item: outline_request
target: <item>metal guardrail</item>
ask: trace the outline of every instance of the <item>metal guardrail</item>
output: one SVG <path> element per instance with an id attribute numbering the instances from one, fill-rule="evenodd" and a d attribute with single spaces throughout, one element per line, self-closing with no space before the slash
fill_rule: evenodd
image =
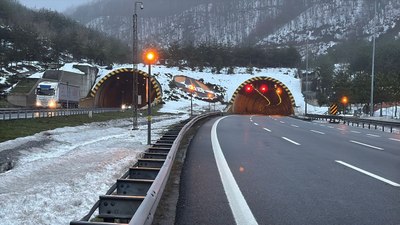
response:
<path id="1" fill-rule="evenodd" d="M 146 197 L 133 216 L 129 224 L 130 225 L 151 225 L 159 202 L 161 198 L 170 174 L 175 157 L 178 149 L 184 136 L 193 125 L 199 121 L 208 117 L 212 116 L 216 116 L 221 114 L 221 112 L 216 112 L 214 113 L 210 113 L 198 116 L 193 119 L 182 128 L 174 142 L 168 154 L 165 162 L 158 174 L 154 182 L 147 193 Z"/>
<path id="2" fill-rule="evenodd" d="M 354 117 L 327 115 L 307 114 L 307 115 L 300 117 L 296 117 L 305 120 L 323 119 L 326 120 L 342 122 L 344 124 L 350 125 L 351 123 L 354 127 L 354 125 L 361 126 L 364 128 L 367 126 L 370 130 L 372 126 L 374 129 L 378 129 L 378 127 L 382 127 L 382 131 L 385 131 L 385 127 L 390 129 L 390 132 L 393 132 L 393 128 L 400 128 L 400 122 L 384 121 L 370 119 L 366 119 L 355 117 Z"/>
<path id="3" fill-rule="evenodd" d="M 79 108 L 75 109 L 22 109 L 4 110 L 0 110 L 0 120 L 4 120 L 27 119 L 36 118 L 51 117 L 61 116 L 76 115 L 80 115 L 92 113 L 116 112 L 123 110 L 120 108 Z"/>
<path id="4" fill-rule="evenodd" d="M 101 209 L 102 203 L 107 208 L 105 197 L 109 198 L 110 202 L 113 201 L 113 207 L 117 207 L 120 214 L 122 209 L 132 212 L 127 221 L 128 213 L 122 215 L 126 218 L 121 219 L 126 224 L 129 220 L 129 225 L 139 225 L 152 224 L 155 213 L 165 188 L 179 147 L 185 135 L 194 124 L 201 120 L 211 116 L 221 115 L 221 112 L 215 112 L 196 116 L 184 124 L 178 126 L 178 130 L 170 130 L 146 151 L 141 159 L 132 167 L 107 191 L 106 195 L 100 196 L 100 200 L 95 203 L 88 214 L 83 217 L 80 221 L 70 221 L 74 225 L 88 225 L 123 224 L 114 222 L 115 216 L 122 216 L 120 215 L 111 215 L 114 210 L 106 209 L 111 213 L 107 215 L 100 215 L 103 210 Z M 130 206 L 120 206 L 122 200 L 134 196 L 142 198 L 137 201 L 140 205 L 136 207 Z M 97 209 L 99 209 L 99 217 L 110 216 L 110 220 L 104 220 L 104 222 L 88 222 Z M 134 182 L 140 182 L 147 188 L 139 187 L 135 188 Z M 121 182 L 133 182 L 128 186 L 121 185 Z M 134 193 L 131 196 L 127 193 Z M 121 191 L 121 187 L 126 188 Z M 132 191 L 127 189 L 133 188 Z M 130 199 L 131 203 L 134 200 Z M 125 197 L 123 195 L 129 196 Z"/>

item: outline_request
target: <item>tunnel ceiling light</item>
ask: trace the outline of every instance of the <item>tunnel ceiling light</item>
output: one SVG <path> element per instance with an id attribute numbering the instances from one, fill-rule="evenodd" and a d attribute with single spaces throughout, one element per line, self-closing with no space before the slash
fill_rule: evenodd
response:
<path id="1" fill-rule="evenodd" d="M 278 95 L 282 94 L 282 90 L 279 86 L 276 90 L 276 92 Z"/>

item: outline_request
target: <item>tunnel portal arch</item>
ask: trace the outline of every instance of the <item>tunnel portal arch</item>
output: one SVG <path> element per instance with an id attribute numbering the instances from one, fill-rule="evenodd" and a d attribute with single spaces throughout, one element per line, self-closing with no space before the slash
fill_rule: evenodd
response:
<path id="1" fill-rule="evenodd" d="M 294 98 L 288 87 L 279 80 L 269 77 L 255 77 L 247 80 L 241 84 L 239 86 L 235 91 L 230 101 L 232 112 L 238 114 L 255 114 L 278 115 L 285 115 L 285 116 L 294 114 L 294 110 L 296 105 Z"/>
<path id="2" fill-rule="evenodd" d="M 95 107 L 109 108 L 120 107 L 124 104 L 128 106 L 133 104 L 133 90 L 134 72 L 137 72 L 138 76 L 138 95 L 140 96 L 138 106 L 139 109 L 147 104 L 147 93 L 146 89 L 147 83 L 148 73 L 143 71 L 130 68 L 120 68 L 122 69 L 117 69 L 111 72 L 106 75 L 99 81 L 95 84 L 90 93 L 91 97 L 94 99 L 93 103 Z M 162 91 L 160 83 L 152 75 L 151 80 L 151 92 L 150 97 L 152 104 L 158 104 L 162 102 Z"/>

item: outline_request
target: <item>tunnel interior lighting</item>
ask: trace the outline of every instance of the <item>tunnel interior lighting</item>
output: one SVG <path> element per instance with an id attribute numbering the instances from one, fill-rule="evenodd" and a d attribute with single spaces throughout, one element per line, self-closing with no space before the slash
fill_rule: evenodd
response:
<path id="1" fill-rule="evenodd" d="M 268 86 L 266 84 L 262 84 L 259 89 L 261 91 L 259 92 L 266 93 L 268 90 Z"/>
<path id="2" fill-rule="evenodd" d="M 254 89 L 252 85 L 251 84 L 247 84 L 246 86 L 245 84 L 245 90 L 247 93 L 251 93 L 253 90 Z"/>

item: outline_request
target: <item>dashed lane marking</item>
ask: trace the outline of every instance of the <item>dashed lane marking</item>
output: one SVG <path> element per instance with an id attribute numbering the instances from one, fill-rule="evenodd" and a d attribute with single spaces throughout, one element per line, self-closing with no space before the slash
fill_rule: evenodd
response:
<path id="1" fill-rule="evenodd" d="M 376 137 L 381 137 L 378 135 L 370 134 L 366 134 L 367 136 Z"/>
<path id="2" fill-rule="evenodd" d="M 312 132 L 323 135 L 326 134 L 324 132 L 313 130 L 309 130 Z"/>
<path id="3" fill-rule="evenodd" d="M 267 128 L 262 128 L 265 130 L 269 132 L 271 132 L 271 130 Z"/>
<path id="4" fill-rule="evenodd" d="M 360 145 L 374 149 L 382 151 L 384 151 L 384 149 L 382 148 L 371 145 L 356 141 L 350 140 L 350 142 L 356 144 Z"/>
<path id="5" fill-rule="evenodd" d="M 299 126 L 291 124 L 293 125 L 290 126 L 297 128 L 299 128 Z"/>
<path id="6" fill-rule="evenodd" d="M 299 146 L 300 144 L 288 138 L 284 137 L 282 137 L 283 139 L 291 143 Z"/>
<path id="7" fill-rule="evenodd" d="M 352 169 L 369 176 L 374 178 L 391 185 L 396 187 L 400 187 L 400 184 L 396 183 L 392 181 L 377 175 L 367 171 L 359 168 L 357 167 L 344 162 L 342 161 L 336 160 L 334 161 L 345 166 Z"/>
<path id="8" fill-rule="evenodd" d="M 400 142 L 400 139 L 390 138 L 388 139 L 391 140 L 395 141 Z"/>
<path id="9" fill-rule="evenodd" d="M 350 131 L 353 133 L 360 134 L 362 132 L 356 131 Z"/>

